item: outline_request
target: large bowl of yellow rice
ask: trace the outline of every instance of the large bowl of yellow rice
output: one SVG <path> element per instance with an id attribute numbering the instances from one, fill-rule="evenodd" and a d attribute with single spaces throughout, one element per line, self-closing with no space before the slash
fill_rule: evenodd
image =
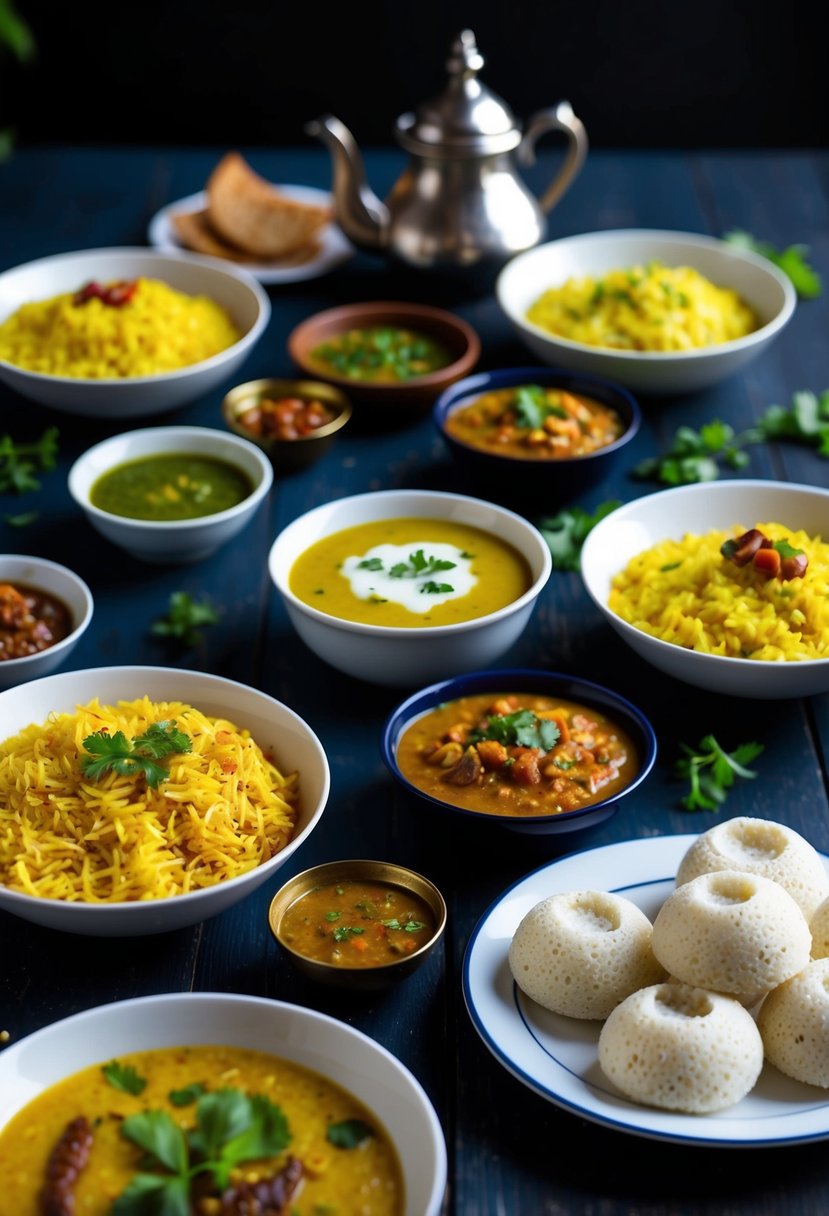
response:
<path id="1" fill-rule="evenodd" d="M 760 699 L 792 698 L 829 692 L 829 491 L 814 486 L 757 480 L 732 480 L 686 486 L 647 495 L 614 511 L 590 532 L 582 550 L 581 569 L 586 589 L 608 623 L 639 656 L 670 676 L 716 693 Z M 801 578 L 766 577 L 754 564 L 738 566 L 720 551 L 723 543 L 756 528 L 772 542 L 784 543 L 808 556 L 808 567 Z"/>
<path id="2" fill-rule="evenodd" d="M 788 277 L 766 259 L 704 235 L 656 230 L 622 230 L 584 234 L 549 242 L 517 256 L 500 273 L 495 290 L 499 304 L 521 339 L 542 362 L 600 376 L 645 393 L 679 393 L 705 388 L 731 375 L 761 354 L 789 320 L 795 307 L 796 295 Z"/>
<path id="3" fill-rule="evenodd" d="M 144 417 L 184 406 L 225 381 L 241 366 L 262 334 L 271 314 L 268 297 L 256 280 L 245 271 L 214 259 L 138 248 L 113 248 L 68 253 L 40 259 L 0 273 L 0 380 L 25 397 L 66 413 L 111 419 Z"/>
<path id="4" fill-rule="evenodd" d="M 51 675 L 0 693 L 0 909 L 47 927 L 92 936 L 130 936 L 152 934 L 195 924 L 228 908 L 255 891 L 292 857 L 321 819 L 329 791 L 329 765 L 317 736 L 294 711 L 263 692 L 211 674 L 174 668 L 126 666 L 82 670 Z M 153 776 L 134 761 L 96 771 L 87 767 L 100 752 L 102 734 L 137 756 L 153 756 L 141 741 L 172 729 L 184 736 L 156 762 L 164 772 Z"/>

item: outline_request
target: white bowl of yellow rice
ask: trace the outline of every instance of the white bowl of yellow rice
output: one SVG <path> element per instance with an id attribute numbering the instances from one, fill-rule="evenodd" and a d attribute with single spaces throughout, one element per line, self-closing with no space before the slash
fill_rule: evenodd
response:
<path id="1" fill-rule="evenodd" d="M 261 691 L 211 674 L 172 668 L 125 666 L 74 671 L 49 676 L 0 693 L 0 909 L 53 929 L 94 936 L 135 936 L 179 929 L 226 910 L 267 882 L 306 840 L 323 813 L 329 790 L 329 765 L 317 736 L 294 711 Z M 103 734 L 120 755 L 125 749 L 137 759 L 97 770 L 87 766 L 101 756 Z M 172 729 L 182 736 L 166 754 L 156 739 Z M 151 735 L 155 726 L 153 751 L 140 741 Z"/>
<path id="2" fill-rule="evenodd" d="M 634 229 L 583 234 L 548 242 L 515 257 L 501 271 L 495 288 L 499 304 L 521 339 L 542 362 L 604 377 L 644 393 L 679 393 L 703 389 L 731 375 L 762 353 L 791 318 L 797 298 L 789 278 L 768 260 L 708 236 L 671 231 Z"/>
<path id="3" fill-rule="evenodd" d="M 669 675 L 690 684 L 722 694 L 763 699 L 791 698 L 829 692 L 829 491 L 812 486 L 759 480 L 733 480 L 684 486 L 644 496 L 612 512 L 591 531 L 582 549 L 581 570 L 586 589 L 609 624 L 639 656 Z M 752 564 L 738 567 L 720 552 L 722 542 L 757 527 L 771 541 L 786 542 L 808 555 L 808 566 L 802 578 L 767 578 Z"/>
<path id="4" fill-rule="evenodd" d="M 40 259 L 0 273 L 0 380 L 25 397 L 69 414 L 111 419 L 144 417 L 181 407 L 209 392 L 236 372 L 264 331 L 271 313 L 267 295 L 250 273 L 211 258 L 128 247 L 70 252 Z M 137 283 L 135 291 L 107 291 L 115 285 Z"/>

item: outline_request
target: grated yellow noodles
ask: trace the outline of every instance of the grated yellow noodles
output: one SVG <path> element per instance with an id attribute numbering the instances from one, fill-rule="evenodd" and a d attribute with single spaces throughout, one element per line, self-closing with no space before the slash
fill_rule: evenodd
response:
<path id="1" fill-rule="evenodd" d="M 24 304 L 0 325 L 0 358 L 26 370 L 51 375 L 84 378 L 124 378 L 165 373 L 205 360 L 234 344 L 242 335 L 229 315 L 219 304 L 205 296 L 189 296 L 156 279 L 138 278 L 134 295 L 118 307 L 93 298 L 77 304 L 74 293 L 66 293 L 48 299 Z"/>
<path id="2" fill-rule="evenodd" d="M 666 540 L 633 557 L 624 570 L 614 577 L 608 603 L 611 610 L 631 625 L 656 638 L 703 653 L 768 661 L 791 661 L 829 658 L 829 545 L 803 531 L 794 531 L 779 523 L 751 524 L 773 541 L 787 540 L 793 548 L 803 550 L 809 559 L 805 576 L 786 581 L 764 577 L 751 563 L 740 568 L 720 554 L 723 541 L 742 535 L 748 529 L 740 524 L 728 531 L 715 531 L 702 535 L 688 534 L 681 540 Z"/>
<path id="3" fill-rule="evenodd" d="M 195 891 L 239 876 L 266 862 L 286 845 L 294 832 L 299 794 L 297 773 L 284 777 L 245 730 L 179 702 L 155 703 L 145 698 L 111 707 L 94 701 L 72 713 L 54 714 L 44 725 L 31 725 L 0 746 L 0 882 L 10 889 L 39 897 L 75 902 L 106 903 L 158 899 Z M 158 722 L 173 722 L 191 738 L 193 751 L 164 758 L 170 775 L 153 790 L 142 776 L 108 773 L 97 781 L 84 776 L 79 761 L 84 754 L 83 741 L 90 733 L 122 731 L 129 741 Z"/>
<path id="4" fill-rule="evenodd" d="M 594 346 L 631 351 L 674 352 L 707 347 L 740 338 L 758 328 L 758 320 L 750 307 L 733 290 L 715 285 L 692 267 L 667 267 L 656 261 L 646 265 L 608 271 L 599 277 L 570 278 L 560 286 L 547 291 L 527 309 L 527 318 L 542 329 L 570 340 Z"/>

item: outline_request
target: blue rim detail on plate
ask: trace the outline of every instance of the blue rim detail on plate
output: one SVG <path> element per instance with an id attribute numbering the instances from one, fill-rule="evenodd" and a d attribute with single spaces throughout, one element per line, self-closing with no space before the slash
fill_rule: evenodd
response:
<path id="1" fill-rule="evenodd" d="M 490 1052 L 511 1075 L 541 1096 L 566 1111 L 610 1129 L 662 1141 L 704 1147 L 743 1148 L 776 1147 L 829 1139 L 829 1093 L 782 1076 L 766 1062 L 759 1083 L 743 1102 L 711 1116 L 689 1115 L 642 1106 L 620 1096 L 594 1065 L 601 1084 L 588 1080 L 567 1060 L 556 1055 L 531 1021 L 534 1010 L 543 1019 L 559 1021 L 573 1036 L 566 1045 L 578 1054 L 579 1047 L 598 1037 L 600 1023 L 555 1017 L 521 995 L 510 974 L 497 995 L 487 987 L 494 960 L 508 972 L 508 935 L 502 948 L 493 945 L 486 960 L 487 932 L 497 916 L 507 921 L 507 903 L 526 887 L 527 909 L 547 894 L 572 889 L 602 889 L 647 901 L 648 887 L 654 899 L 660 886 L 673 886 L 677 865 L 697 834 L 634 839 L 566 855 L 540 867 L 513 883 L 488 907 L 475 926 L 464 955 L 462 981 L 464 1001 L 473 1026 Z M 561 1075 L 546 1081 L 528 1068 L 521 1057 L 529 1054 Z M 608 882 L 579 881 L 581 871 L 587 876 L 604 870 L 617 877 Z M 639 874 L 629 881 L 618 881 L 632 860 Z M 764 1086 L 782 1095 L 757 1096 Z M 769 1120 L 778 1124 L 779 1134 L 768 1134 Z M 568 871 L 576 872 L 576 882 L 566 882 Z M 595 1046 L 581 1052 L 583 1061 L 590 1050 L 595 1058 Z M 562 1079 L 574 1092 L 562 1093 Z M 492 999 L 490 1007 L 481 1009 L 482 1001 Z M 787 1111 L 782 1108 L 786 1100 L 795 1108 Z"/>

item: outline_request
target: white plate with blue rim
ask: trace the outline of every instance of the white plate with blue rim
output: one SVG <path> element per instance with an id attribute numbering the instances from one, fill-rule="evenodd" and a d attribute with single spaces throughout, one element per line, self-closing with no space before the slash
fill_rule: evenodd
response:
<path id="1" fill-rule="evenodd" d="M 305 262 L 281 265 L 277 261 L 258 263 L 246 261 L 232 264 L 241 266 L 264 285 L 296 282 L 315 278 L 326 274 L 353 256 L 356 250 L 335 222 L 331 222 L 322 230 L 318 252 Z M 190 252 L 179 239 L 171 217 L 176 213 L 198 212 L 206 207 L 207 201 L 205 192 L 199 192 L 166 205 L 153 216 L 148 226 L 148 238 L 151 245 L 163 251 Z M 315 187 L 280 183 L 277 188 L 285 196 L 299 202 L 321 206 L 332 206 L 332 197 L 329 192 Z"/>
<path id="2" fill-rule="evenodd" d="M 571 1113 L 611 1129 L 657 1140 L 709 1147 L 772 1147 L 829 1139 L 829 1092 L 788 1078 L 766 1063 L 755 1088 L 739 1103 L 712 1115 L 691 1115 L 645 1107 L 626 1099 L 601 1072 L 596 1049 L 602 1022 L 578 1020 L 554 1014 L 527 998 L 514 983 L 508 961 L 509 942 L 522 918 L 537 902 L 554 893 L 583 889 L 610 891 L 630 899 L 652 920 L 675 886 L 674 878 L 682 857 L 696 836 L 685 834 L 626 841 L 563 857 L 531 873 L 506 890 L 483 915 L 472 934 L 464 959 L 463 990 L 468 1013 L 483 1042 L 507 1071 L 538 1094 Z"/>

